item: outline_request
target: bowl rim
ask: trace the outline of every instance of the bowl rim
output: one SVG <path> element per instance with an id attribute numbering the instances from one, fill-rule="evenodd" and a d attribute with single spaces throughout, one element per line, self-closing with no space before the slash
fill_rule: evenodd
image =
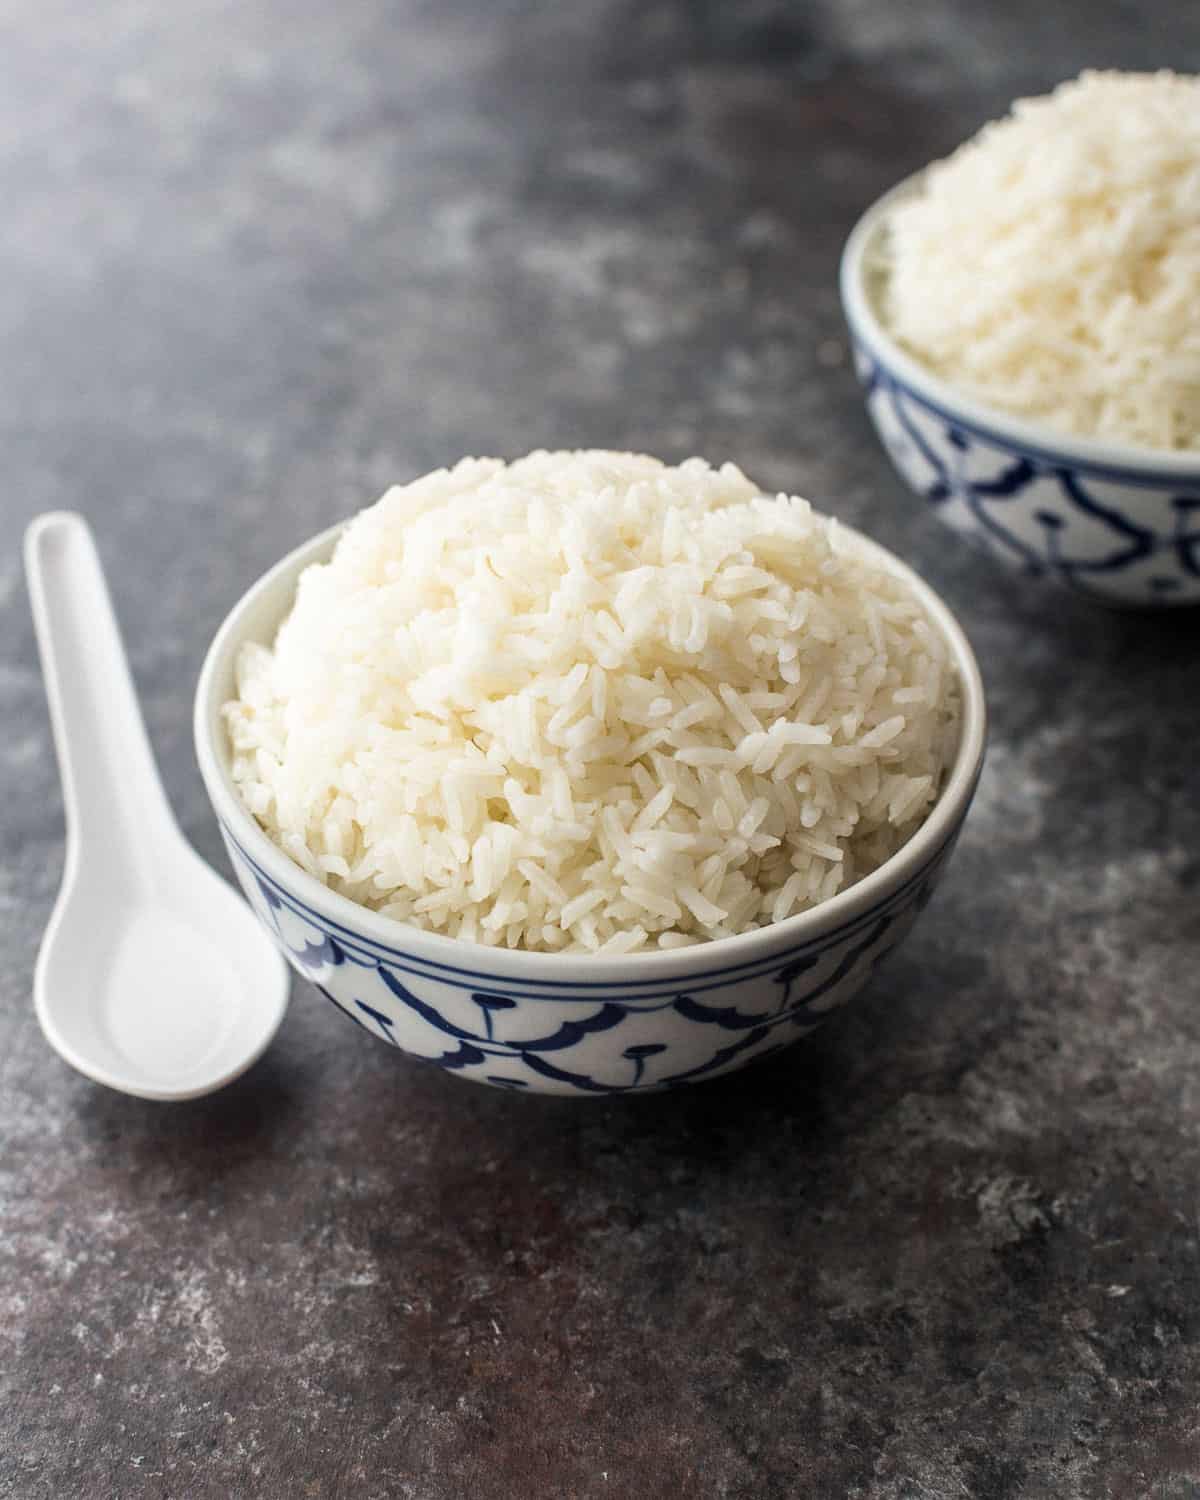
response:
<path id="1" fill-rule="evenodd" d="M 327 560 L 350 517 L 296 547 L 250 585 L 226 614 L 206 652 L 194 695 L 193 730 L 197 762 L 213 809 L 229 837 L 272 883 L 323 918 L 368 942 L 439 967 L 541 984 L 583 982 L 596 986 L 660 980 L 747 965 L 828 936 L 880 904 L 934 863 L 953 839 L 968 810 L 982 768 L 987 734 L 986 700 L 978 662 L 963 628 L 933 588 L 890 551 L 840 521 L 839 528 L 874 554 L 911 587 L 948 644 L 961 687 L 961 724 L 959 744 L 938 801 L 910 839 L 875 871 L 813 908 L 755 930 L 682 948 L 606 956 L 508 948 L 471 943 L 389 918 L 334 891 L 294 863 L 269 837 L 243 803 L 231 776 L 217 687 L 242 643 L 262 636 L 247 632 L 246 618 L 277 593 L 280 603 L 266 636 L 271 639 L 291 605 L 299 575 L 307 566 Z"/>
<path id="2" fill-rule="evenodd" d="M 845 317 L 853 336 L 928 407 L 981 437 L 1021 450 L 1060 466 L 1064 464 L 1101 472 L 1122 482 L 1159 483 L 1164 480 L 1200 483 L 1200 453 L 1149 448 L 1140 445 L 1105 441 L 1070 434 L 1043 423 L 1012 416 L 965 393 L 906 352 L 882 324 L 866 285 L 865 267 L 868 254 L 897 203 L 917 193 L 928 168 L 923 168 L 894 185 L 864 210 L 847 237 L 839 264 L 839 289 Z"/>

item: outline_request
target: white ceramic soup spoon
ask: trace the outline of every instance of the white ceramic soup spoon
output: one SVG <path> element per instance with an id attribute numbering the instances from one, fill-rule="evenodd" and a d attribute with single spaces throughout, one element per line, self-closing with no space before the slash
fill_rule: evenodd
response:
<path id="1" fill-rule="evenodd" d="M 175 822 L 159 779 L 93 539 L 85 520 L 71 513 L 49 513 L 32 521 L 25 538 L 26 567 L 62 781 L 67 837 L 63 883 L 39 953 L 34 982 L 35 1010 L 48 1041 L 76 1069 L 100 1083 L 139 1097 L 175 1101 L 207 1094 L 237 1077 L 263 1053 L 281 1022 L 289 995 L 287 967 L 249 908 L 188 844 Z"/>

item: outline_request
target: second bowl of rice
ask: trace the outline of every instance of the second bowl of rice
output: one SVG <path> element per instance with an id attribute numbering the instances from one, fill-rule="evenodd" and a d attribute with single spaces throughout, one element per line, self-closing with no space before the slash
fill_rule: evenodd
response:
<path id="1" fill-rule="evenodd" d="M 202 773 L 243 889 L 296 968 L 366 1029 L 410 1054 L 497 1086 L 570 1094 L 658 1088 L 728 1070 L 804 1034 L 858 989 L 923 906 L 966 815 L 983 757 L 984 706 L 977 665 L 960 628 L 930 589 L 891 555 L 793 497 L 764 495 L 733 466 L 667 465 L 633 454 L 535 454 L 515 463 L 472 459 L 406 486 L 284 559 L 237 603 L 209 650 L 196 696 L 196 743 Z"/>
<path id="2" fill-rule="evenodd" d="M 840 274 L 842 300 L 870 417 L 897 471 L 944 523 L 1028 574 L 1045 576 L 1105 604 L 1156 608 L 1200 603 L 1200 307 L 1195 296 L 1200 256 L 1200 78 L 1087 72 L 1042 98 L 1022 101 L 953 154 L 902 183 L 868 209 L 847 239 Z"/>

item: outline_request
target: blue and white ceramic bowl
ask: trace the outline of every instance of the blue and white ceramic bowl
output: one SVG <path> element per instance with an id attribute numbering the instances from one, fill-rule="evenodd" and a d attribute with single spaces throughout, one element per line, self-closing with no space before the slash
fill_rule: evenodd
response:
<path id="1" fill-rule="evenodd" d="M 1200 456 L 1109 444 L 1072 436 L 1015 418 L 970 399 L 906 354 L 880 324 L 877 307 L 887 215 L 899 199 L 914 192 L 918 179 L 908 179 L 871 206 L 850 234 L 840 266 L 841 297 L 869 415 L 898 473 L 942 521 L 1002 560 L 1030 574 L 1051 577 L 1102 602 L 1120 606 L 1159 607 L 1200 603 Z"/>
<path id="2" fill-rule="evenodd" d="M 200 768 L 240 883 L 255 912 L 296 969 L 354 1022 L 387 1045 L 466 1078 L 515 1091 L 592 1095 L 659 1089 L 728 1072 L 804 1036 L 858 991 L 886 955 L 902 940 L 931 896 L 965 818 L 982 767 L 986 711 L 979 671 L 969 643 L 946 607 L 910 570 L 881 550 L 885 562 L 908 581 L 949 643 L 961 683 L 964 719 L 959 749 L 938 804 L 911 841 L 879 870 L 818 908 L 758 931 L 686 949 L 610 958 L 504 950 L 455 940 L 385 918 L 329 890 L 291 862 L 257 825 L 235 791 L 220 706 L 234 694 L 234 661 L 244 641 L 269 642 L 290 607 L 300 571 L 329 557 L 341 528 L 334 528 L 293 552 L 248 591 L 223 623 L 208 653 L 198 684 L 194 726 Z"/>

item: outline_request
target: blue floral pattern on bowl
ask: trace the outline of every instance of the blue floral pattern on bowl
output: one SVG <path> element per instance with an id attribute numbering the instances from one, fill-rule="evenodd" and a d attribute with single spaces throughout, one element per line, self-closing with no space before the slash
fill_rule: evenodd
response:
<path id="1" fill-rule="evenodd" d="M 1049 574 L 1072 587 L 1111 603 L 1152 605 L 1200 603 L 1200 464 L 1194 477 L 1072 461 L 962 421 L 901 381 L 859 339 L 855 345 L 855 367 L 865 391 L 869 415 L 893 464 L 911 488 L 926 498 L 941 520 L 1003 560 L 1031 574 Z"/>
<path id="2" fill-rule="evenodd" d="M 904 884 L 833 931 L 768 957 L 690 973 L 687 979 L 655 978 L 628 985 L 583 981 L 509 981 L 465 967 L 450 966 L 371 940 L 309 907 L 262 869 L 223 824 L 225 842 L 244 892 L 294 968 L 351 1019 L 381 1041 L 416 1058 L 498 1088 L 587 1096 L 654 1090 L 718 1075 L 771 1053 L 808 1034 L 856 993 L 909 929 L 931 894 L 957 836 L 957 826 L 937 851 Z"/>

